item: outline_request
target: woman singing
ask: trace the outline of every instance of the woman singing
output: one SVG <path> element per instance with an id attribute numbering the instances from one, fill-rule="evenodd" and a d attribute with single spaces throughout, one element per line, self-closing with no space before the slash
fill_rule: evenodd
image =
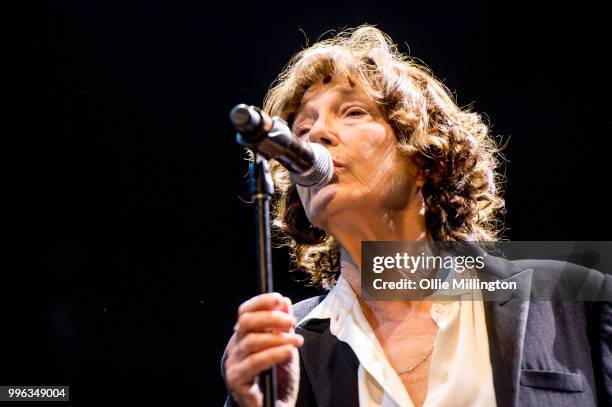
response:
<path id="1" fill-rule="evenodd" d="M 361 241 L 495 241 L 501 226 L 496 216 L 504 206 L 499 188 L 498 147 L 479 114 L 458 107 L 447 90 L 430 72 L 399 52 L 386 35 L 373 26 L 362 26 L 311 46 L 295 56 L 266 96 L 264 110 L 287 121 L 296 135 L 307 141 L 325 146 L 334 160 L 334 179 L 321 189 L 293 185 L 283 167 L 271 164 L 277 192 L 274 226 L 284 233 L 298 266 L 308 272 L 312 283 L 327 289 L 327 294 L 292 305 L 290 300 L 277 293 L 258 295 L 239 306 L 237 323 L 223 359 L 224 376 L 230 394 L 226 405 L 261 406 L 262 397 L 256 377 L 263 371 L 277 365 L 279 381 L 279 406 L 588 406 L 612 402 L 612 308 L 610 302 L 533 302 L 514 298 L 504 302 L 468 301 L 376 301 L 364 299 L 361 293 Z M 487 258 L 488 270 L 501 280 L 522 283 L 540 270 L 554 270 L 559 263 L 546 261 L 514 262 L 491 256 Z M 610 289 L 611 279 L 606 275 L 601 287 Z"/>

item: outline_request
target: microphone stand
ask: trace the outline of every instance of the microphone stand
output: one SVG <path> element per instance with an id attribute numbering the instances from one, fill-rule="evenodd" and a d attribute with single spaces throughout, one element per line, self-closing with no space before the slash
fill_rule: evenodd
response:
<path id="1" fill-rule="evenodd" d="M 333 171 L 332 157 L 327 154 L 327 162 L 321 159 L 317 162 L 316 150 L 304 148 L 298 138 L 293 135 L 287 123 L 280 118 L 268 116 L 265 112 L 254 106 L 239 104 L 234 107 L 230 113 L 230 120 L 237 131 L 236 142 L 250 149 L 254 154 L 254 159 L 249 168 L 249 193 L 251 202 L 255 203 L 256 243 L 260 293 L 268 293 L 273 291 L 270 221 L 270 203 L 274 190 L 273 182 L 267 158 L 275 158 L 292 170 L 306 172 L 305 176 L 308 180 L 312 170 L 323 170 L 325 166 Z M 263 407 L 275 407 L 277 396 L 277 383 L 276 366 L 272 367 L 261 375 L 260 387 L 263 393 Z M 308 165 L 310 160 L 315 161 L 313 165 Z M 325 151 L 324 147 L 318 147 Z"/>
<path id="2" fill-rule="evenodd" d="M 268 161 L 260 154 L 256 152 L 254 162 L 250 164 L 249 171 L 249 186 L 248 190 L 251 200 L 255 205 L 256 245 L 259 281 L 259 289 L 260 293 L 268 293 L 273 291 L 272 259 L 271 250 L 270 215 L 270 203 L 274 188 L 273 182 L 269 167 Z M 261 376 L 260 381 L 260 385 L 263 395 L 263 407 L 274 407 L 277 396 L 277 382 L 276 367 L 272 365 L 272 368 L 264 372 Z"/>

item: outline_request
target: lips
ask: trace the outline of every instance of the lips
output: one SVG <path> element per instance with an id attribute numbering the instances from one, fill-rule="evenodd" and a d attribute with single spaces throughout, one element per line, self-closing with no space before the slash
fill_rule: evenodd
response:
<path id="1" fill-rule="evenodd" d="M 345 167 L 345 165 L 338 161 L 334 159 L 332 160 L 333 162 L 334 168 L 341 168 Z"/>

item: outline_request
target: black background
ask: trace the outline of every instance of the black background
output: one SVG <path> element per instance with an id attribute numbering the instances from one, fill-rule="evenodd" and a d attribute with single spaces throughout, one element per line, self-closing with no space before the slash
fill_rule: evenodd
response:
<path id="1" fill-rule="evenodd" d="M 18 223 L 26 251 L 16 267 L 6 268 L 3 300 L 4 343 L 1 384 L 70 385 L 73 402 L 88 405 L 115 405 L 121 401 L 179 401 L 188 405 L 220 405 L 226 396 L 218 362 L 234 325 L 237 306 L 256 292 L 252 212 L 244 202 L 246 163 L 226 117 L 232 106 L 241 102 L 260 105 L 267 88 L 291 56 L 306 44 L 302 29 L 312 43 L 327 30 L 373 23 L 390 35 L 402 50 L 424 61 L 456 95 L 461 106 L 470 104 L 489 118 L 493 133 L 507 140 L 506 237 L 515 240 L 609 240 L 607 192 L 610 160 L 607 145 L 611 127 L 609 95 L 608 28 L 603 11 L 586 4 L 535 8 L 514 1 L 496 5 L 452 2 L 330 2 L 240 3 L 228 1 L 89 1 L 39 2 L 26 12 L 27 20 L 16 36 L 26 78 L 21 93 L 28 101 L 28 118 L 20 126 L 29 145 L 17 171 Z M 276 288 L 296 301 L 317 293 L 295 281 L 300 275 L 287 273 L 289 262 L 286 251 L 275 250 Z"/>

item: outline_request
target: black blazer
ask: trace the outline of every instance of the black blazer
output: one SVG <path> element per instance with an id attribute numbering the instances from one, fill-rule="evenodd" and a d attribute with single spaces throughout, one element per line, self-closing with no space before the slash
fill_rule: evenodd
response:
<path id="1" fill-rule="evenodd" d="M 494 386 L 498 407 L 531 406 L 612 406 L 612 300 L 612 276 L 567 263 L 543 260 L 509 261 L 499 257 L 487 256 L 485 262 L 487 271 L 501 281 L 516 281 L 519 289 L 513 297 L 504 302 L 484 301 Z M 305 337 L 304 345 L 299 349 L 301 374 L 297 406 L 358 406 L 357 370 L 360 363 L 351 348 L 330 333 L 329 319 L 310 320 L 295 331 Z M 608 301 L 528 301 L 532 276 L 538 273 L 562 273 L 566 282 L 585 282 L 588 275 L 592 291 Z M 298 322 L 323 300 L 324 295 L 305 300 L 294 305 L 294 312 Z M 229 407 L 238 405 L 229 396 L 224 406 Z M 221 366 L 223 371 L 224 353 Z"/>

